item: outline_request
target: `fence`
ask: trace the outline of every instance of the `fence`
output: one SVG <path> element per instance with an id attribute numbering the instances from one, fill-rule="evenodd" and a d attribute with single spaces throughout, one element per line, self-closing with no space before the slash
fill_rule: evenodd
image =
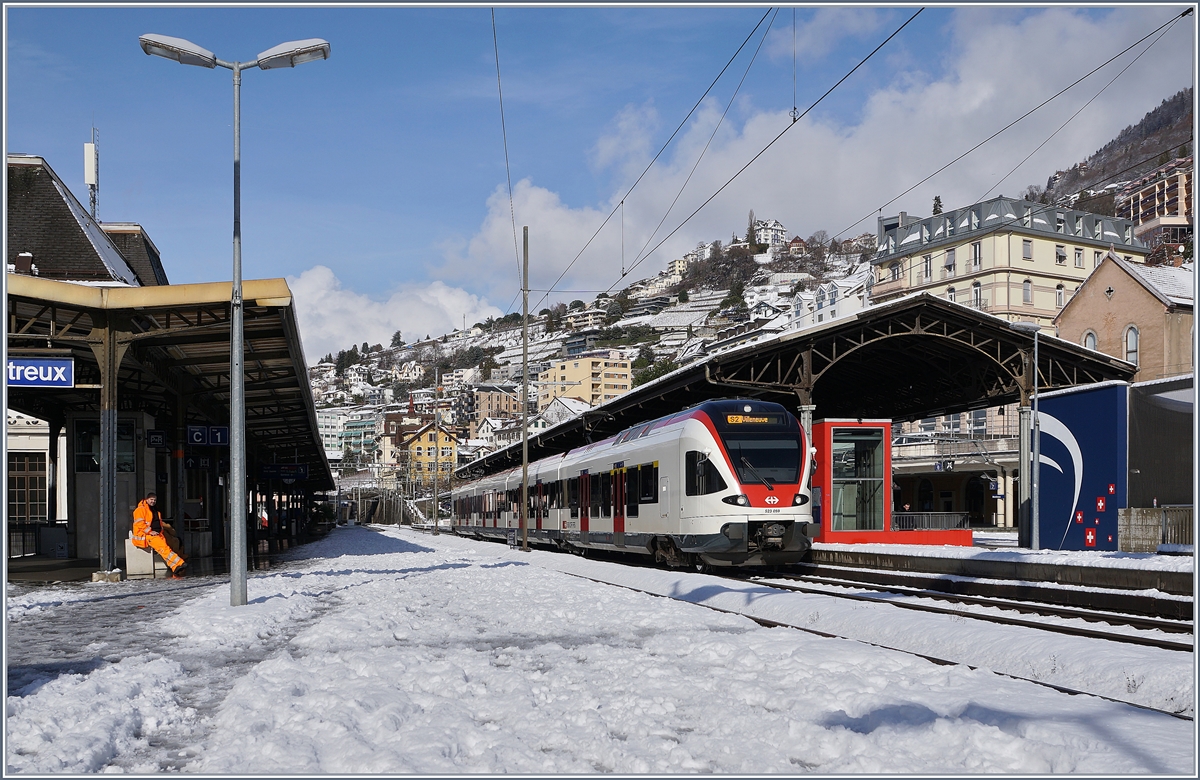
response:
<path id="1" fill-rule="evenodd" d="M 893 531 L 965 529 L 969 527 L 969 514 L 964 512 L 902 512 L 893 513 L 891 527 Z"/>
<path id="2" fill-rule="evenodd" d="M 1134 508 L 1121 509 L 1118 513 L 1118 527 L 1119 549 L 1125 552 L 1157 552 L 1160 544 L 1189 545 L 1194 544 L 1193 521 L 1193 506 L 1178 507 Z"/>
<path id="3" fill-rule="evenodd" d="M 39 530 L 46 524 L 33 522 L 8 522 L 8 557 L 13 558 L 37 555 L 37 549 Z"/>

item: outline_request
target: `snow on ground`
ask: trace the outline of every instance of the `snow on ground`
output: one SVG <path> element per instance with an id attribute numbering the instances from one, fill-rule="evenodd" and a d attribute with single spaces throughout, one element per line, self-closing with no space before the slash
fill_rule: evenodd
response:
<path id="1" fill-rule="evenodd" d="M 1192 773 L 1195 759 L 1193 723 L 1091 696 L 1072 696 L 986 671 L 996 659 L 1056 659 L 1065 676 L 1090 651 L 1096 670 L 1071 678 L 1110 689 L 1135 685 L 1155 702 L 1192 700 L 1191 653 L 1179 664 L 1155 650 L 1055 637 L 867 604 L 852 605 L 824 596 L 788 594 L 697 574 L 646 569 L 393 528 L 344 527 L 293 552 L 294 560 L 249 579 L 249 606 L 230 608 L 228 582 L 220 578 L 8 588 L 7 772 L 380 773 L 658 773 L 709 771 L 729 773 L 974 772 Z M 796 620 L 865 640 L 831 639 L 702 608 L 677 598 Z M 922 641 L 940 658 L 979 648 L 981 668 L 940 664 L 873 645 Z M 1059 685 L 1069 685 L 1052 667 L 1034 671 Z M 665 599 L 584 577 L 662 592 Z"/>
<path id="2" fill-rule="evenodd" d="M 814 543 L 814 549 L 928 557 L 936 557 L 1078 566 L 1194 572 L 1194 560 L 1191 556 L 1111 551 L 1014 550 L 946 545 L 853 544 L 829 543 Z M 993 538 L 1004 539 L 999 533 Z"/>

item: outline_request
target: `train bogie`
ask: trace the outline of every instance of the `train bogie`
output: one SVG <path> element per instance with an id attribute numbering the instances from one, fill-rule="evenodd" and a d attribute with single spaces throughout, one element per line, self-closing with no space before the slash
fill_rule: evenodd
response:
<path id="1" fill-rule="evenodd" d="M 528 534 L 531 541 L 575 550 L 602 549 L 651 556 L 670 565 L 740 566 L 781 564 L 801 560 L 816 533 L 809 500 L 810 463 L 808 443 L 795 417 L 780 405 L 750 400 L 708 402 L 673 415 L 631 427 L 608 439 L 529 464 Z M 521 469 L 514 469 L 466 484 L 454 491 L 454 520 L 457 531 L 483 537 L 505 538 L 520 525 Z"/>

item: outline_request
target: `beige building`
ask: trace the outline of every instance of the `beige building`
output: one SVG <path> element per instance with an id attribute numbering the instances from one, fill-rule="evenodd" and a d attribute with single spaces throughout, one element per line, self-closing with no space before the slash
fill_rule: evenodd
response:
<path id="1" fill-rule="evenodd" d="M 1192 235 L 1191 223 L 1193 204 L 1193 156 L 1174 160 L 1130 184 L 1118 196 L 1118 212 L 1120 216 L 1133 222 L 1135 226 L 1134 235 L 1153 249 L 1168 244 L 1173 251 L 1170 256 L 1163 252 L 1164 259 L 1169 259 L 1176 254 L 1175 249 Z"/>
<path id="2" fill-rule="evenodd" d="M 1140 368 L 1132 381 L 1147 381 L 1193 372 L 1192 353 L 1194 334 L 1193 266 L 1146 266 L 1127 262 L 1109 252 L 1101 264 L 1054 320 L 1061 338 L 1136 364 Z"/>
<path id="3" fill-rule="evenodd" d="M 615 353 L 605 353 L 601 355 L 583 354 L 567 360 L 558 361 L 538 376 L 538 413 L 544 411 L 556 397 L 565 396 L 578 398 L 593 406 L 606 402 L 626 393 L 632 388 L 632 379 L 629 361 L 615 357 Z"/>
<path id="4" fill-rule="evenodd" d="M 436 474 L 441 485 L 448 485 L 457 461 L 458 437 L 448 428 L 441 426 L 436 429 L 431 421 L 400 443 L 399 447 L 398 460 L 407 465 L 411 482 L 431 485 Z"/>
<path id="5" fill-rule="evenodd" d="M 921 220 L 902 213 L 898 217 L 879 218 L 872 303 L 882 303 L 915 292 L 927 292 L 1010 320 L 1037 321 L 1049 333 L 1054 319 L 1111 247 L 1125 261 L 1143 263 L 1149 249 L 1133 235 L 1132 221 L 1034 202 L 1000 197 Z"/>

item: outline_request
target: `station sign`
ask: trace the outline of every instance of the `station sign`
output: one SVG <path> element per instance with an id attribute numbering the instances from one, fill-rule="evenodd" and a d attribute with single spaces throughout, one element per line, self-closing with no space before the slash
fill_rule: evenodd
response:
<path id="1" fill-rule="evenodd" d="M 208 426 L 203 426 L 189 425 L 187 428 L 187 442 L 192 445 L 206 445 L 209 443 L 208 432 Z"/>
<path id="2" fill-rule="evenodd" d="M 165 431 L 159 430 L 148 430 L 146 433 L 148 446 L 155 447 L 163 447 L 167 446 Z"/>
<path id="3" fill-rule="evenodd" d="M 37 358 L 11 357 L 7 362 L 6 380 L 9 387 L 70 388 L 74 388 L 74 358 Z"/>
<path id="4" fill-rule="evenodd" d="M 265 463 L 260 465 L 260 476 L 264 479 L 275 479 L 308 480 L 308 464 L 293 464 Z"/>

